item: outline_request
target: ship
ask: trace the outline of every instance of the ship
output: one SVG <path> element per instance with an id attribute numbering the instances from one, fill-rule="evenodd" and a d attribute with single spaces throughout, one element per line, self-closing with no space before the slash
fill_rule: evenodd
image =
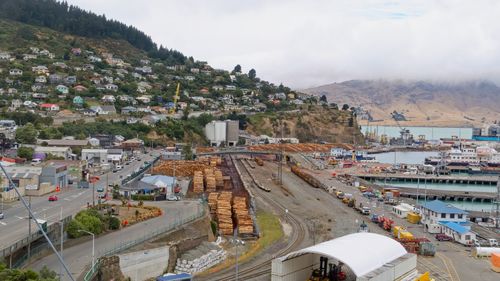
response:
<path id="1" fill-rule="evenodd" d="M 500 142 L 500 124 L 492 124 L 483 128 L 473 128 L 472 135 L 472 140 L 479 141 L 483 141 Z"/>
<path id="2" fill-rule="evenodd" d="M 465 167 L 463 168 L 471 167 L 475 172 L 479 169 L 476 167 L 493 168 L 500 167 L 500 153 L 491 147 L 485 146 L 471 147 L 473 146 L 460 146 L 456 147 L 452 147 L 450 150 L 443 153 L 439 156 L 433 156 L 425 158 L 425 164 L 434 166 L 441 165 L 449 167 Z M 483 169 L 490 171 L 495 171 L 498 169 Z"/>

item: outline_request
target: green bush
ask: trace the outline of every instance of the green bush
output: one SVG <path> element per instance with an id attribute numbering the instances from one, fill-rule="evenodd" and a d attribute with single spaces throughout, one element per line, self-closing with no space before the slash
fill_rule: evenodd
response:
<path id="1" fill-rule="evenodd" d="M 79 221 L 75 219 L 74 219 L 70 221 L 67 227 L 67 232 L 70 238 L 77 238 L 83 235 L 83 233 L 82 232 L 78 232 L 78 230 L 83 229 L 85 229 L 84 228 L 83 224 Z"/>
<path id="2" fill-rule="evenodd" d="M 120 224 L 121 224 L 119 219 L 115 217 L 110 217 L 109 222 L 109 229 L 112 230 L 116 230 L 120 228 Z"/>
<path id="3" fill-rule="evenodd" d="M 104 218 L 99 212 L 93 209 L 87 209 L 89 210 L 80 211 L 75 217 L 68 225 L 67 231 L 69 236 L 72 238 L 77 238 L 88 234 L 84 232 L 80 232 L 77 230 L 83 230 L 88 231 L 96 235 L 102 233 L 104 229 L 104 223 L 103 225 Z"/>
<path id="4" fill-rule="evenodd" d="M 215 221 L 211 221 L 210 223 L 212 231 L 215 237 L 217 234 L 217 225 Z"/>
<path id="5" fill-rule="evenodd" d="M 133 196 L 132 194 L 132 199 L 138 201 L 136 200 L 147 201 L 152 201 L 154 200 L 154 196 L 153 195 L 139 194 L 134 194 Z"/>

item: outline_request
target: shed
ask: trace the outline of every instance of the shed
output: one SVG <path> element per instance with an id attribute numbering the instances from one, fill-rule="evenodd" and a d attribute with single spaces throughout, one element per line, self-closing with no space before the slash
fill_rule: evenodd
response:
<path id="1" fill-rule="evenodd" d="M 172 194 L 173 190 L 173 186 L 175 182 L 175 177 L 166 176 L 162 175 L 153 175 L 155 176 L 150 176 L 142 178 L 139 182 L 138 187 L 138 189 L 144 191 L 144 193 L 150 193 L 155 190 L 159 190 L 163 191 L 168 195 Z"/>

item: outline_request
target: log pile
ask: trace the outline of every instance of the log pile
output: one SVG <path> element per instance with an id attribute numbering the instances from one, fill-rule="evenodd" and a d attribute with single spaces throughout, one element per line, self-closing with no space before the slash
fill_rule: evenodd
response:
<path id="1" fill-rule="evenodd" d="M 223 174 L 222 173 L 220 170 L 215 170 L 214 174 L 216 183 L 216 187 L 219 188 L 223 188 L 224 186 Z"/>
<path id="2" fill-rule="evenodd" d="M 200 171 L 196 171 L 194 172 L 193 181 L 193 192 L 196 193 L 203 193 L 204 191 L 204 184 L 203 173 Z"/>
<path id="3" fill-rule="evenodd" d="M 204 176 L 206 191 L 209 192 L 215 192 L 216 190 L 216 179 L 214 174 L 214 170 L 210 168 L 206 168 L 204 171 Z"/>
<path id="4" fill-rule="evenodd" d="M 233 235 L 233 225 L 231 207 L 232 196 L 232 192 L 221 192 L 217 200 L 217 220 L 220 233 L 224 235 Z"/>
<path id="5" fill-rule="evenodd" d="M 210 193 L 209 192 L 208 199 L 208 203 L 211 215 L 214 216 L 216 215 L 217 207 L 217 201 L 219 194 L 220 193 L 214 192 Z"/>
<path id="6" fill-rule="evenodd" d="M 248 212 L 247 202 L 246 201 L 246 197 L 238 196 L 236 196 L 233 201 L 233 212 L 235 216 L 239 234 L 252 234 L 253 232 L 253 222 L 251 217 Z"/>
<path id="7" fill-rule="evenodd" d="M 169 160 L 167 161 L 163 161 L 153 168 L 153 174 L 160 174 L 170 176 L 174 176 L 174 169 L 175 171 L 175 177 L 182 177 L 193 176 L 195 171 L 202 171 L 206 168 L 209 168 L 209 166 L 206 162 L 200 161 L 173 160 Z"/>
<path id="8" fill-rule="evenodd" d="M 257 157 L 256 159 L 255 157 L 255 163 L 256 161 L 257 165 L 262 166 L 264 165 L 264 163 L 262 159 Z"/>
<path id="9" fill-rule="evenodd" d="M 231 184 L 231 178 L 228 176 L 223 176 L 223 189 L 226 190 L 231 190 L 232 185 Z"/>

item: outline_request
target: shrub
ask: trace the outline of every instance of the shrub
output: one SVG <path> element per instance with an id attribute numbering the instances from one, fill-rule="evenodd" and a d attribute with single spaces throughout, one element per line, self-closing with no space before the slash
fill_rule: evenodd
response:
<path id="1" fill-rule="evenodd" d="M 217 225 L 215 221 L 211 221 L 210 223 L 212 231 L 215 237 L 217 234 Z"/>
<path id="2" fill-rule="evenodd" d="M 70 238 L 77 238 L 83 235 L 83 233 L 78 231 L 80 229 L 84 229 L 84 228 L 83 224 L 79 221 L 75 219 L 74 219 L 70 221 L 67 227 L 67 232 Z"/>
<path id="3" fill-rule="evenodd" d="M 136 200 L 149 201 L 153 201 L 154 199 L 154 195 L 138 194 L 134 194 L 136 195 L 132 195 L 132 199 L 138 201 Z"/>
<path id="4" fill-rule="evenodd" d="M 114 217 L 110 217 L 109 222 L 109 229 L 112 230 L 116 230 L 120 228 L 120 220 L 118 218 Z"/>

